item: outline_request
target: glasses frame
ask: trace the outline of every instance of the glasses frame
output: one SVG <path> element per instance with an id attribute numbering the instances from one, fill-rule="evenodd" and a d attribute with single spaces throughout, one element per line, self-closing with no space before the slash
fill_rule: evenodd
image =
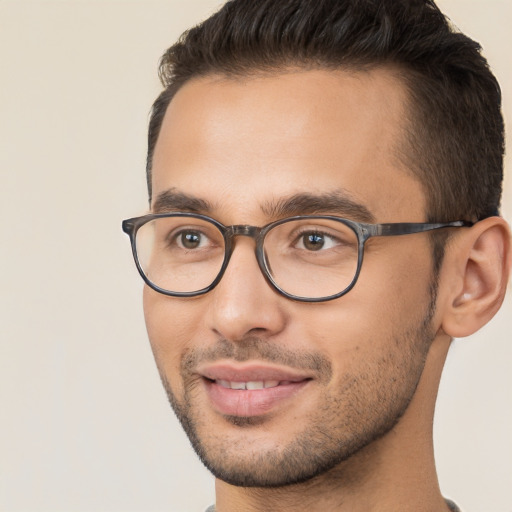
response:
<path id="1" fill-rule="evenodd" d="M 336 216 L 324 215 L 303 215 L 288 217 L 269 223 L 262 227 L 247 225 L 234 225 L 226 226 L 214 219 L 205 215 L 186 212 L 170 212 L 166 213 L 150 214 L 132 218 L 122 221 L 122 229 L 130 238 L 132 252 L 136 266 L 143 280 L 150 288 L 164 295 L 175 297 L 193 297 L 205 294 L 215 288 L 222 278 L 231 258 L 234 248 L 234 238 L 238 236 L 246 236 L 254 239 L 256 244 L 255 253 L 260 270 L 267 281 L 278 293 L 289 299 L 302 302 L 324 302 L 336 299 L 348 293 L 355 285 L 359 277 L 363 261 L 365 244 L 370 238 L 380 236 L 398 236 L 419 233 L 446 228 L 472 227 L 474 223 L 467 220 L 437 223 L 395 223 L 373 224 L 358 222 Z M 356 272 L 350 284 L 344 289 L 338 293 L 330 296 L 312 298 L 293 295 L 286 292 L 272 278 L 263 250 L 263 246 L 266 235 L 275 227 L 288 222 L 304 219 L 318 219 L 338 221 L 347 226 L 355 232 L 358 240 L 358 258 Z M 194 218 L 211 223 L 221 232 L 225 243 L 225 253 L 223 263 L 217 276 L 209 286 L 193 292 L 174 292 L 161 288 L 150 281 L 144 272 L 139 262 L 136 245 L 136 234 L 141 227 L 152 220 L 167 217 L 175 217 Z"/>

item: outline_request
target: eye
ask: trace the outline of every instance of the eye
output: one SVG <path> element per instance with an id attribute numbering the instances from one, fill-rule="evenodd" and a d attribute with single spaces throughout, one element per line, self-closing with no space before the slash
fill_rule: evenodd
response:
<path id="1" fill-rule="evenodd" d="M 182 231 L 175 236 L 176 244 L 181 248 L 190 250 L 204 247 L 208 243 L 208 239 L 203 233 L 196 231 Z"/>
<path id="2" fill-rule="evenodd" d="M 332 248 L 336 246 L 337 242 L 335 238 L 324 233 L 318 232 L 306 232 L 301 234 L 297 241 L 296 248 L 303 249 L 310 251 L 318 251 Z"/>

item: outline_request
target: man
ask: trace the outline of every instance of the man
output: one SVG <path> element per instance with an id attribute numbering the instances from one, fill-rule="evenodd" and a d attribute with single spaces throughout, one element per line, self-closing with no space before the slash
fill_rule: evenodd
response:
<path id="1" fill-rule="evenodd" d="M 437 388 L 451 339 L 472 334 L 493 317 L 504 299 L 511 259 L 509 227 L 498 215 L 502 180 L 503 134 L 499 87 L 476 43 L 454 30 L 430 0 L 234 0 L 186 35 L 163 56 L 160 71 L 165 89 L 155 102 L 149 127 L 148 178 L 151 214 L 124 222 L 144 282 L 144 306 L 147 328 L 160 375 L 172 405 L 201 460 L 216 477 L 216 511 L 444 511 L 458 509 L 440 494 L 433 457 L 432 426 Z"/>

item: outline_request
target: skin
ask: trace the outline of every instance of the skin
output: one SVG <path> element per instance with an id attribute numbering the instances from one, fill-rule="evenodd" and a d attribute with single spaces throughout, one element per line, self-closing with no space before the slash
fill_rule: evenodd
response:
<path id="1" fill-rule="evenodd" d="M 218 512 L 263 510 L 438 511 L 447 509 L 439 490 L 433 459 L 432 420 L 439 379 L 452 334 L 467 320 L 460 313 L 460 304 L 468 306 L 466 269 L 471 246 L 485 232 L 495 233 L 485 254 L 502 244 L 502 253 L 508 249 L 506 225 L 497 222 L 483 228 L 457 231 L 442 274 L 435 308 L 431 251 L 427 234 L 373 239 L 367 244 L 362 272 L 354 289 L 340 299 L 318 304 L 306 304 L 285 299 L 269 286 L 257 266 L 252 239 L 239 236 L 230 264 L 220 284 L 206 295 L 185 299 L 167 297 L 145 287 L 144 306 L 147 328 L 156 361 L 173 406 L 202 458 L 217 477 L 217 508 Z M 209 202 L 208 214 L 226 225 L 241 224 L 260 226 L 277 219 L 267 206 L 300 193 L 324 195 L 334 191 L 367 208 L 375 222 L 426 222 L 425 197 L 422 188 L 398 159 L 406 110 L 406 91 L 390 71 L 382 69 L 364 73 L 289 70 L 285 73 L 238 79 L 210 76 L 190 81 L 175 95 L 166 114 L 153 159 L 153 200 L 169 190 Z M 293 369 L 315 358 L 323 364 L 309 370 L 307 385 L 266 413 L 249 419 L 224 415 L 211 402 L 200 371 L 208 353 L 214 361 L 232 364 L 235 359 Z M 472 282 L 477 291 L 482 271 Z M 455 316 L 455 297 L 461 297 Z"/>

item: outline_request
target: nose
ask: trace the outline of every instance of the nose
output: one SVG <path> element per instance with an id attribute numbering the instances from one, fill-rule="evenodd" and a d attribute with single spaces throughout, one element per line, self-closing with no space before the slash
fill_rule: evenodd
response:
<path id="1" fill-rule="evenodd" d="M 281 296 L 268 284 L 259 267 L 255 255 L 254 242 L 251 238 L 239 237 L 236 242 L 229 264 L 219 284 L 210 292 L 207 322 L 209 326 L 218 336 L 231 341 L 241 340 L 251 335 L 255 336 L 270 337 L 282 331 L 286 324 L 285 303 L 286 299 Z"/>

